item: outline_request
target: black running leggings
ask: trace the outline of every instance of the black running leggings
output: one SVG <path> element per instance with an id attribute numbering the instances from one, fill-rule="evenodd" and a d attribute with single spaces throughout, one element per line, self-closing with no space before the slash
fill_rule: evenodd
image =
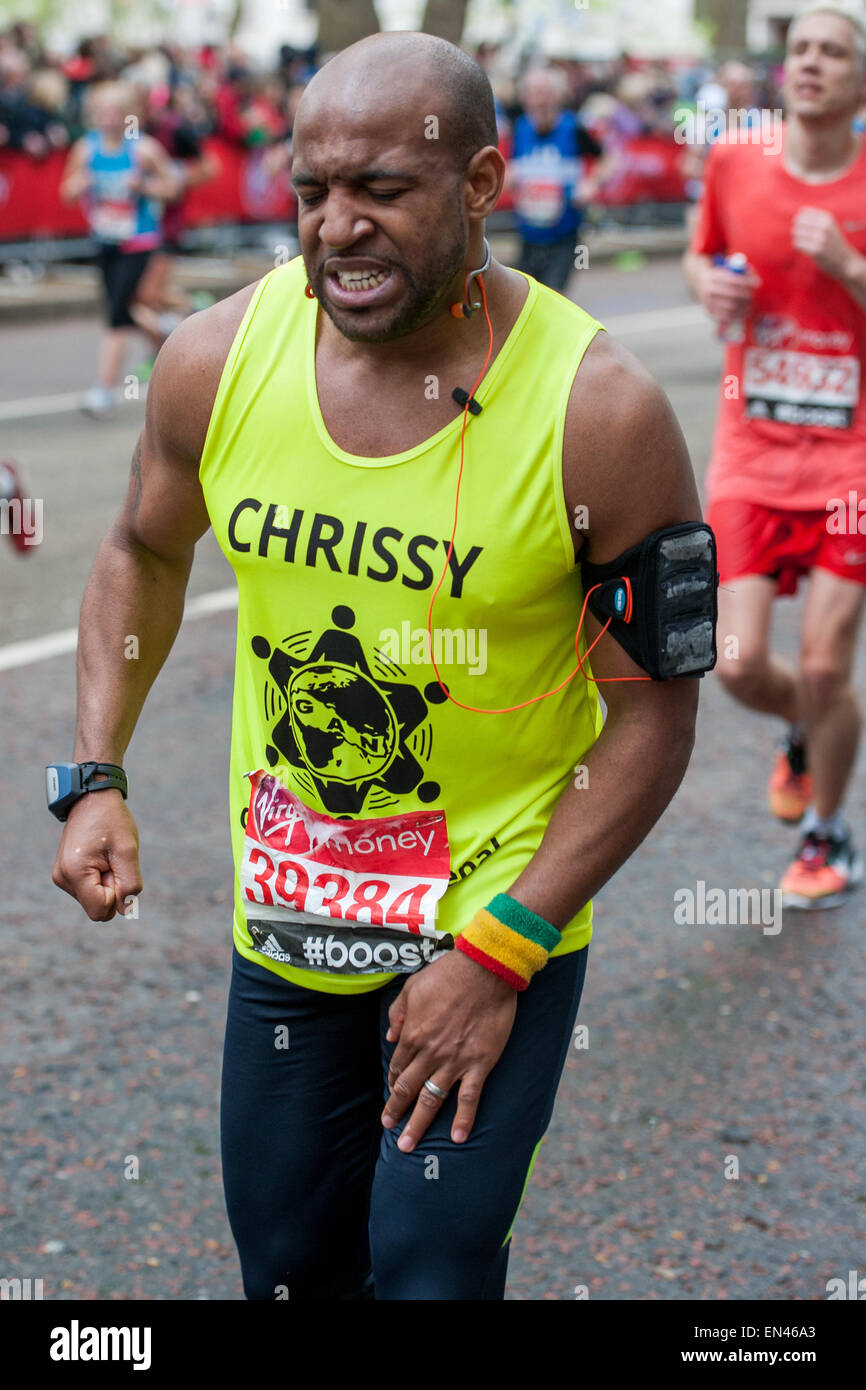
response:
<path id="1" fill-rule="evenodd" d="M 221 1113 L 223 1175 L 228 1215 L 240 1256 L 245 1296 L 252 1300 L 501 1300 L 504 1296 L 510 1233 L 535 1152 L 551 1118 L 555 1094 L 571 1041 L 585 973 L 588 948 L 551 960 L 518 997 L 516 1020 L 504 1052 L 484 1085 L 475 1125 L 466 1143 L 455 1145 L 449 1137 L 456 1104 L 456 1087 L 413 1152 L 405 1154 L 396 1147 L 403 1123 L 385 1132 L 379 1119 L 387 1094 L 387 1071 L 394 1044 L 385 1042 L 389 1008 L 404 980 L 362 995 L 336 995 L 300 988 L 234 952 L 223 1061 Z"/>
<path id="2" fill-rule="evenodd" d="M 148 250 L 124 252 L 114 244 L 99 243 L 95 259 L 103 280 L 106 319 L 108 327 L 112 329 L 135 327 L 135 321 L 130 313 L 130 306 L 133 302 L 140 282 L 152 253 Z"/>

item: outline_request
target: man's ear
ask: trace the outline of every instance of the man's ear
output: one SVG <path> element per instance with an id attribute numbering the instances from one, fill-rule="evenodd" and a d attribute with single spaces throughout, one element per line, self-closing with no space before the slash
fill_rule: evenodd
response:
<path id="1" fill-rule="evenodd" d="M 466 209 L 470 216 L 480 219 L 487 217 L 497 205 L 503 188 L 506 168 L 506 162 L 497 147 L 489 145 L 476 152 L 470 161 L 464 176 Z"/>

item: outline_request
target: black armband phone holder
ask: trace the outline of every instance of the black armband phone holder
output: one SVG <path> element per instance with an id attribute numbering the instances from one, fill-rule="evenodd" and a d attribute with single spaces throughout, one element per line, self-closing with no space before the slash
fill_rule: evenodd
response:
<path id="1" fill-rule="evenodd" d="M 685 523 L 659 529 L 606 565 L 581 562 L 584 587 L 590 609 L 602 625 L 610 619 L 608 630 L 630 656 L 653 680 L 700 676 L 714 667 L 717 659 L 716 640 L 718 574 L 714 533 L 705 523 Z"/>

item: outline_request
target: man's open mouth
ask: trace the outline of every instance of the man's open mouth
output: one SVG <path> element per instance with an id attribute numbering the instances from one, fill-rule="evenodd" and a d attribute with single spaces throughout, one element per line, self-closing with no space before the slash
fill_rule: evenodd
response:
<path id="1" fill-rule="evenodd" d="M 333 266 L 325 270 L 329 296 L 337 303 L 347 307 L 366 306 L 387 297 L 395 276 L 390 268 L 379 265 L 362 263 L 358 265 Z"/>
<path id="2" fill-rule="evenodd" d="M 336 275 L 341 286 L 346 289 L 370 289 L 383 282 L 388 276 L 387 272 L 379 271 L 374 273 L 366 272 L 345 272 L 337 271 Z"/>

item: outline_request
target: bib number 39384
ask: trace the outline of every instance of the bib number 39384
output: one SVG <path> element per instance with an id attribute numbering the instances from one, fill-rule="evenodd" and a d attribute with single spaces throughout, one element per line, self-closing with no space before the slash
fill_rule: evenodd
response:
<path id="1" fill-rule="evenodd" d="M 412 973 L 453 947 L 453 936 L 435 928 L 436 908 L 449 880 L 450 856 L 444 811 L 432 809 L 373 819 L 339 820 L 308 808 L 273 775 L 260 770 L 250 774 L 251 788 L 241 869 L 241 888 L 248 928 L 255 949 L 273 959 L 307 970 L 344 974 Z"/>

